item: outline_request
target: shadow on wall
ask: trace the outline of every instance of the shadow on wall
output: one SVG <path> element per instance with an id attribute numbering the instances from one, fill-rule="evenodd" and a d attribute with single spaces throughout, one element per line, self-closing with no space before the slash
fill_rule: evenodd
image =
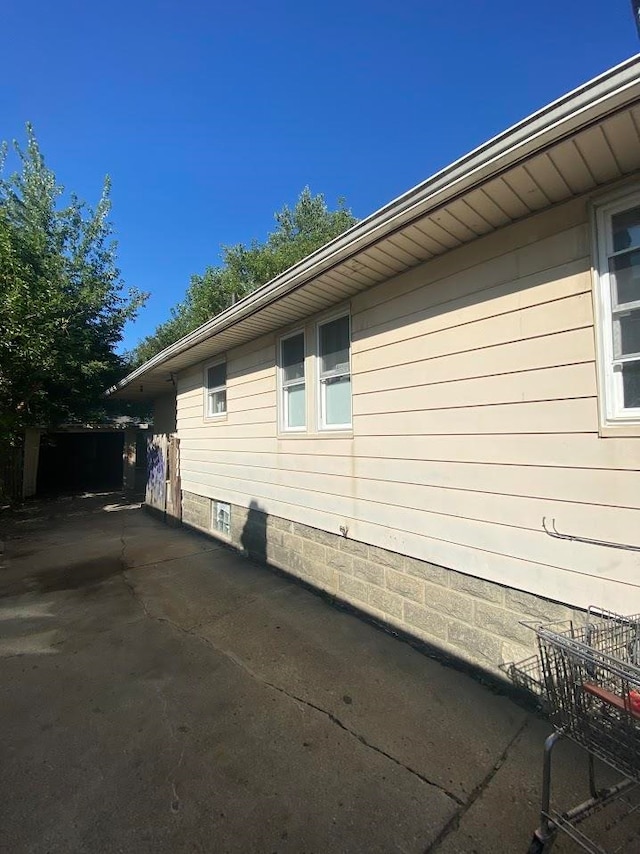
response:
<path id="1" fill-rule="evenodd" d="M 253 558 L 263 562 L 267 562 L 267 545 L 266 532 L 267 514 L 260 506 L 257 501 L 251 500 L 248 511 L 248 515 L 241 534 L 240 541 L 244 550 Z"/>

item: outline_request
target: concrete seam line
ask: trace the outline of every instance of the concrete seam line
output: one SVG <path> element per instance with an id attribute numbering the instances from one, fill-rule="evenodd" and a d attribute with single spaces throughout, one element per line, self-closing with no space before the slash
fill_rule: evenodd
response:
<path id="1" fill-rule="evenodd" d="M 529 720 L 526 718 L 520 726 L 488 773 L 473 790 L 466 802 L 465 801 L 442 829 L 434 841 L 429 845 L 423 854 L 433 854 L 450 833 L 458 829 L 462 819 L 475 802 L 485 791 L 508 757 L 510 750 L 520 739 L 529 724 Z"/>
<path id="2" fill-rule="evenodd" d="M 355 738 L 366 747 L 379 754 L 418 778 L 424 783 L 439 790 L 461 807 L 464 806 L 464 802 L 454 793 L 419 772 L 370 742 L 362 735 L 351 729 L 332 713 L 310 702 L 288 692 L 282 688 L 266 681 L 260 680 L 265 685 L 306 706 L 326 716 L 330 721 Z"/>
<path id="3" fill-rule="evenodd" d="M 221 550 L 223 546 L 215 546 L 215 547 L 204 549 L 186 554 L 162 559 L 141 564 L 123 565 L 124 569 L 127 571 L 131 571 L 158 565 L 165 563 L 199 556 L 199 555 Z M 123 547 L 122 560 L 124 553 L 124 549 Z"/>
<path id="4" fill-rule="evenodd" d="M 375 752 L 397 765 L 419 779 L 427 785 L 436 788 L 457 804 L 459 808 L 457 815 L 465 805 L 465 801 L 442 785 L 432 780 L 370 742 L 361 734 L 351 729 L 332 713 L 310 702 L 287 691 L 283 688 L 262 678 L 256 673 L 240 658 L 227 650 L 221 648 L 208 638 L 202 637 L 193 630 L 198 627 L 184 628 L 165 618 L 156 616 L 150 613 L 123 571 L 121 574 L 123 582 L 147 617 L 161 623 L 166 623 L 176 630 L 189 635 L 209 646 L 263 686 L 282 694 L 290 699 L 311 709 L 325 716 L 334 724 L 359 741 L 362 745 Z"/>

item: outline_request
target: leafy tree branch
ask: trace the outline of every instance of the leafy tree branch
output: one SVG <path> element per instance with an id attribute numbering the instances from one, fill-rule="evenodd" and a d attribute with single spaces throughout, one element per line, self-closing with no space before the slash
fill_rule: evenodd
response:
<path id="1" fill-rule="evenodd" d="M 158 326 L 153 334 L 143 339 L 129 355 L 132 362 L 139 365 L 230 306 L 233 302 L 266 283 L 356 223 L 356 219 L 341 198 L 335 211 L 329 210 L 322 194 L 314 195 L 306 186 L 292 209 L 287 206 L 275 214 L 276 228 L 263 243 L 255 241 L 247 245 L 222 246 L 223 265 L 206 267 L 204 273 L 192 275 L 184 300 L 171 310 L 170 318 Z"/>
<path id="2" fill-rule="evenodd" d="M 47 426 L 66 421 L 86 421 L 99 417 L 104 409 L 102 391 L 127 369 L 123 359 L 114 352 L 127 321 L 133 319 L 147 297 L 135 289 L 125 289 L 118 270 L 110 214 L 110 183 L 107 177 L 98 203 L 93 210 L 72 194 L 65 202 L 65 191 L 46 164 L 31 125 L 26 125 L 27 147 L 13 143 L 20 169 L 7 177 L 5 170 L 8 147 L 3 143 L 0 161 L 0 441 L 13 442 L 25 426 Z"/>

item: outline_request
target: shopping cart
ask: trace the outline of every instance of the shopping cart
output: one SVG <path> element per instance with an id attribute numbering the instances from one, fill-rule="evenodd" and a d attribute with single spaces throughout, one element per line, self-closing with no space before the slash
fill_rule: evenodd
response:
<path id="1" fill-rule="evenodd" d="M 608 854 L 577 827 L 585 819 L 614 801 L 622 801 L 634 809 L 628 798 L 630 791 L 640 783 L 640 615 L 623 616 L 590 608 L 585 625 L 579 626 L 571 622 L 540 625 L 528 624 L 537 634 L 539 654 L 507 668 L 515 685 L 537 695 L 555 730 L 547 739 L 544 747 L 541 822 L 533 837 L 527 854 L 549 854 L 559 831 L 566 833 L 586 851 L 598 854 Z M 551 759 L 553 748 L 561 737 L 569 737 L 587 751 L 590 798 L 568 811 L 559 812 L 551 807 Z M 595 780 L 594 757 L 598 757 L 623 776 L 615 785 L 599 789 Z"/>

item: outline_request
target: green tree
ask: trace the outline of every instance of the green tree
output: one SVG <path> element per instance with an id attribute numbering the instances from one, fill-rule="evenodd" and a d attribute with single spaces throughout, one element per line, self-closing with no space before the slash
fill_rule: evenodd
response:
<path id="1" fill-rule="evenodd" d="M 139 365 L 228 307 L 235 301 L 264 284 L 355 224 L 356 220 L 343 200 L 339 200 L 337 210 L 329 210 L 322 194 L 314 195 L 305 187 L 292 210 L 287 206 L 275 214 L 276 228 L 263 244 L 255 240 L 248 246 L 241 244 L 222 248 L 223 265 L 207 267 L 202 275 L 192 275 L 184 300 L 173 308 L 169 319 L 158 326 L 153 334 L 142 340 L 130 355 L 133 363 Z"/>
<path id="2" fill-rule="evenodd" d="M 27 144 L 24 150 L 14 142 L 19 171 L 5 177 L 7 145 L 3 143 L 0 167 L 0 442 L 13 442 L 25 426 L 91 419 L 103 411 L 102 393 L 127 367 L 114 350 L 122 336 L 124 324 L 134 317 L 146 296 L 134 290 L 124 290 L 116 263 L 116 248 L 112 238 L 108 177 L 96 208 L 90 209 L 74 195 L 65 198 L 64 189 L 46 165 L 31 126 L 27 125 Z"/>

